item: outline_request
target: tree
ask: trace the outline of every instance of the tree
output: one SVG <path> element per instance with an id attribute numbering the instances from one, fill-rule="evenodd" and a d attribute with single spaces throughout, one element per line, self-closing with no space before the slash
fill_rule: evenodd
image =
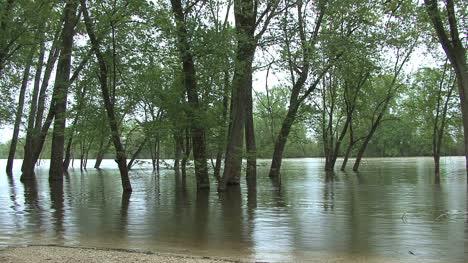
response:
<path id="1" fill-rule="evenodd" d="M 50 166 L 49 173 L 49 180 L 54 181 L 59 181 L 63 180 L 64 167 L 63 166 L 64 148 L 65 124 L 66 118 L 65 114 L 67 105 L 67 95 L 70 82 L 71 60 L 73 43 L 73 39 L 78 18 L 76 17 L 76 13 L 78 5 L 78 1 L 68 1 L 64 8 L 64 22 L 63 29 L 61 33 L 61 47 L 57 68 L 57 70 L 52 98 L 52 103 L 54 106 L 54 126 L 52 140 L 52 145 Z"/>
<path id="2" fill-rule="evenodd" d="M 25 95 L 28 83 L 29 82 L 30 70 L 33 60 L 32 62 L 35 47 L 33 47 L 29 53 L 28 57 L 26 59 L 20 90 L 18 101 L 18 105 L 16 110 L 14 127 L 13 132 L 12 139 L 10 145 L 10 149 L 7 162 L 6 169 L 7 174 L 11 175 L 12 173 L 13 163 L 16 151 L 20 126 L 23 115 L 23 110 L 25 99 Z"/>
<path id="3" fill-rule="evenodd" d="M 468 102 L 467 98 L 468 94 L 468 72 L 466 60 L 466 48 L 463 43 L 458 27 L 466 29 L 466 25 L 464 20 L 458 21 L 456 13 L 456 1 L 452 0 L 445 0 L 445 17 L 439 9 L 437 0 L 424 0 L 426 10 L 428 14 L 439 41 L 456 74 L 463 122 L 465 143 L 465 154 L 467 178 L 468 176 Z M 461 0 L 459 6 L 457 6 L 462 13 L 466 12 L 466 4 Z M 447 21 L 444 23 L 444 18 Z"/>
<path id="4" fill-rule="evenodd" d="M 200 107 L 198 95 L 196 70 L 190 44 L 189 42 L 187 28 L 185 24 L 187 22 L 182 5 L 181 0 L 171 0 L 172 8 L 176 23 L 177 46 L 179 51 L 179 55 L 182 63 L 183 77 L 183 82 L 186 90 L 188 102 L 190 107 L 187 112 L 190 122 L 190 133 L 193 146 L 193 150 L 195 165 L 195 175 L 197 179 L 197 189 L 209 188 L 209 181 L 207 164 L 205 136 L 205 131 L 200 120 L 204 119 L 203 109 Z"/>
<path id="5" fill-rule="evenodd" d="M 89 15 L 86 5 L 86 0 L 81 0 L 81 2 L 86 29 L 94 52 L 98 61 L 99 67 L 99 74 L 100 86 L 109 124 L 111 131 L 112 140 L 116 151 L 116 161 L 121 175 L 122 187 L 124 192 L 133 192 L 129 178 L 125 151 L 121 142 L 117 120 L 115 112 L 114 105 L 111 101 L 111 93 L 109 92 L 108 81 L 108 74 L 106 62 L 103 55 L 100 50 L 101 46 L 94 32 L 93 23 Z"/>
<path id="6" fill-rule="evenodd" d="M 279 177 L 283 153 L 291 127 L 295 120 L 299 109 L 315 90 L 322 80 L 336 64 L 343 60 L 347 62 L 346 55 L 352 56 L 355 47 L 365 46 L 364 42 L 368 41 L 367 48 L 372 48 L 375 44 L 371 41 L 374 32 L 368 29 L 376 20 L 375 15 L 370 13 L 369 1 L 354 1 L 344 4 L 331 1 L 317 1 L 313 7 L 308 9 L 303 7 L 312 4 L 307 1 L 297 1 L 297 21 L 289 22 L 294 17 L 293 13 L 288 14 L 282 27 L 284 38 L 282 45 L 284 57 L 284 66 L 290 75 L 291 91 L 288 113 L 282 123 L 281 130 L 277 137 L 269 177 L 274 178 Z M 330 162 L 334 155 L 330 148 Z"/>
<path id="7" fill-rule="evenodd" d="M 256 49 L 271 20 L 278 12 L 278 6 L 280 1 L 268 1 L 263 11 L 259 13 L 260 1 L 256 0 L 234 0 L 234 15 L 235 15 L 237 47 L 235 59 L 234 73 L 232 83 L 230 118 L 227 145 L 223 175 L 218 185 L 218 191 L 225 191 L 228 184 L 239 184 L 241 170 L 243 141 L 245 132 L 247 155 L 247 179 L 255 179 L 256 173 L 256 148 L 253 121 L 252 78 L 253 71 L 252 66 Z"/>
<path id="8" fill-rule="evenodd" d="M 453 70 L 447 69 L 447 62 L 442 69 L 434 68 L 424 68 L 417 72 L 415 78 L 415 82 L 412 89 L 415 94 L 411 94 L 413 99 L 409 99 L 410 106 L 413 111 L 413 116 L 418 115 L 422 117 L 420 121 L 422 133 L 420 136 L 427 139 L 427 145 L 430 141 L 432 145 L 432 153 L 434 160 L 435 181 L 440 182 L 440 158 L 443 147 L 443 141 L 449 139 L 448 136 L 447 128 L 451 128 L 452 123 L 456 114 L 456 110 L 454 113 L 454 103 L 452 94 L 455 86 Z M 428 134 L 424 134 L 425 130 Z"/>

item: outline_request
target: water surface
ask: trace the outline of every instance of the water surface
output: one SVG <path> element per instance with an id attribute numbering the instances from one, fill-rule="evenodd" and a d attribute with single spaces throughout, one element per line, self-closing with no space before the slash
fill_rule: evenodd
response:
<path id="1" fill-rule="evenodd" d="M 130 174 L 134 191 L 130 196 L 122 194 L 118 169 L 113 161 L 104 161 L 101 171 L 91 168 L 84 172 L 72 168 L 61 184 L 49 184 L 46 162 L 37 169 L 37 181 L 26 184 L 19 182 L 21 160 L 16 160 L 14 177 L 7 177 L 4 171 L 6 160 L 0 160 L 0 246 L 31 244 L 57 244 L 74 246 L 124 248 L 267 261 L 306 261 L 319 258 L 330 258 L 381 260 L 463 262 L 468 260 L 468 198 L 466 177 L 463 158 L 452 157 L 441 159 L 441 184 L 433 184 L 432 163 L 431 158 L 396 158 L 366 159 L 359 173 L 347 172 L 324 173 L 322 159 L 289 159 L 284 162 L 281 184 L 268 179 L 269 160 L 259 160 L 257 188 L 249 187 L 243 181 L 240 187 L 232 187 L 226 193 L 218 194 L 213 181 L 211 192 L 196 192 L 192 170 L 185 181 L 170 170 L 162 170 L 159 175 L 153 173 L 149 164 L 138 165 Z"/>

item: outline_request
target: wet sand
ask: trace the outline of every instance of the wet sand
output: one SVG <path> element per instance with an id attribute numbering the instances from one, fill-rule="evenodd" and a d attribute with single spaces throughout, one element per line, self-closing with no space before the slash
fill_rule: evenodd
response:
<path id="1" fill-rule="evenodd" d="M 176 262 L 194 263 L 217 262 L 236 262 L 231 260 L 214 258 L 167 254 L 158 253 L 146 251 L 140 251 L 117 249 L 68 247 L 62 246 L 38 245 L 36 246 L 14 247 L 4 248 L 0 249 L 0 262 L 5 263 L 65 263 L 63 262 L 76 263 L 80 262 L 89 263 L 140 262 L 165 262 L 169 263 Z"/>
<path id="2" fill-rule="evenodd" d="M 95 248 L 73 247 L 57 245 L 33 245 L 29 246 L 0 248 L 0 262 L 5 263 L 63 263 L 61 262 L 75 263 L 79 262 L 86 263 L 92 263 L 137 262 L 141 263 L 160 262 L 173 263 L 171 262 L 194 263 L 219 262 L 270 262 L 265 260 L 257 261 L 245 258 L 241 260 L 237 259 L 206 257 L 200 257 L 196 256 L 133 250 L 101 248 Z M 442 262 L 437 260 L 420 259 L 416 257 L 410 260 L 406 259 L 375 257 L 355 256 L 355 257 L 332 255 L 325 255 L 306 259 L 292 261 L 297 262 L 326 262 L 330 263 L 361 262 L 393 263 L 426 262 Z"/>

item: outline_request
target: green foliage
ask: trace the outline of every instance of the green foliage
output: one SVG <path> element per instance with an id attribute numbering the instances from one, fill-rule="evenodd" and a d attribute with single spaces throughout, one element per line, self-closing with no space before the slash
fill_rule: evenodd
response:
<path id="1" fill-rule="evenodd" d="M 421 41 L 432 44 L 434 37 L 421 32 L 429 32 L 427 13 L 413 1 L 330 0 L 326 1 L 311 1 L 303 0 L 303 19 L 307 50 L 303 50 L 296 1 L 288 2 L 292 6 L 281 6 L 281 13 L 274 17 L 260 42 L 255 64 L 257 72 L 267 68 L 280 79 L 280 84 L 256 94 L 254 113 L 258 157 L 271 158 L 275 141 L 290 105 L 291 89 L 301 70 L 307 68 L 309 77 L 299 95 L 305 94 L 308 87 L 320 78 L 320 74 L 327 66 L 331 65 L 316 89 L 300 108 L 288 139 L 284 157 L 317 156 L 323 154 L 323 125 L 332 118 L 332 137 L 335 141 L 351 108 L 354 137 L 358 139 L 366 135 L 379 114 L 383 113 L 383 122 L 370 142 L 367 152 L 368 156 L 430 155 L 439 85 L 442 70 L 434 68 L 424 68 L 413 74 L 406 74 L 403 64 Z M 234 25 L 225 13 L 231 1 L 185 1 L 185 24 L 195 64 L 200 107 L 191 120 L 186 113 L 191 110 L 188 104 L 177 46 L 176 29 L 170 4 L 166 1 L 129 0 L 125 1 L 107 0 L 103 1 L 88 1 L 91 17 L 95 23 L 96 33 L 102 44 L 109 75 L 108 81 L 121 132 L 128 154 L 132 153 L 145 137 L 150 141 L 140 156 L 149 158 L 149 147 L 153 147 L 157 139 L 161 139 L 162 157 L 174 157 L 174 134 L 180 134 L 194 123 L 205 128 L 210 156 L 215 156 L 219 149 L 225 149 L 226 129 L 229 124 L 229 103 L 237 44 Z M 60 25 L 62 1 L 15 1 L 14 7 L 0 42 L 0 49 L 5 47 L 6 41 L 15 39 L 11 51 L 15 49 L 0 71 L 0 127 L 11 123 L 25 59 L 31 46 L 44 41 L 47 55 L 53 38 Z M 80 145 L 89 145 L 90 158 L 95 157 L 101 145 L 107 144 L 110 133 L 99 87 L 98 68 L 95 57 L 90 56 L 81 73 L 70 89 L 67 117 L 67 139 L 72 135 L 75 157 L 80 151 Z M 457 97 L 453 96 L 449 102 L 444 154 L 461 154 L 462 130 Z M 73 52 L 73 70 L 90 55 L 89 44 L 82 20 L 77 23 L 77 35 Z M 466 2 L 456 1 L 457 17 L 466 18 Z M 312 39 L 318 18 L 323 10 L 323 19 L 316 38 Z M 340 151 L 341 156 L 349 141 L 349 130 Z M 0 156 L 6 156 L 6 145 L 1 145 Z M 441 93 L 446 97 L 449 85 L 447 81 Z"/>

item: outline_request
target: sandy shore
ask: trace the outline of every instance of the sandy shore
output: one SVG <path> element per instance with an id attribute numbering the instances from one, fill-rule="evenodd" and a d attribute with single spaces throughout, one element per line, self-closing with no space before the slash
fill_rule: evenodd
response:
<path id="1" fill-rule="evenodd" d="M 200 257 L 188 255 L 150 252 L 120 249 L 94 248 L 72 247 L 57 245 L 33 245 L 22 247 L 14 247 L 0 248 L 0 263 L 76 263 L 78 262 L 89 263 L 140 262 L 138 263 L 153 262 L 166 262 L 170 263 L 175 262 L 195 263 L 216 262 L 256 262 L 253 259 L 237 260 L 225 258 Z M 447 263 L 447 261 L 441 261 L 434 258 L 430 259 L 426 258 L 391 258 L 357 255 L 359 256 L 319 255 L 307 259 L 293 260 L 290 262 L 315 262 L 338 263 L 347 263 L 351 262 L 356 263 L 365 263 L 369 262 L 378 263 L 409 263 L 422 262 L 426 263 L 431 262 L 438 263 L 442 262 Z M 261 260 L 257 262 L 269 262 Z"/>
<path id="2" fill-rule="evenodd" d="M 104 249 L 94 248 L 82 248 L 59 246 L 47 246 L 39 245 L 35 246 L 17 247 L 0 248 L 0 262 L 5 263 L 66 263 L 64 262 L 75 263 L 79 262 L 90 263 L 138 262 L 142 263 L 147 262 L 177 262 L 194 263 L 217 262 L 236 262 L 225 259 L 221 259 L 189 256 L 166 254 L 162 254 L 151 252 L 142 252 L 127 250 Z"/>

